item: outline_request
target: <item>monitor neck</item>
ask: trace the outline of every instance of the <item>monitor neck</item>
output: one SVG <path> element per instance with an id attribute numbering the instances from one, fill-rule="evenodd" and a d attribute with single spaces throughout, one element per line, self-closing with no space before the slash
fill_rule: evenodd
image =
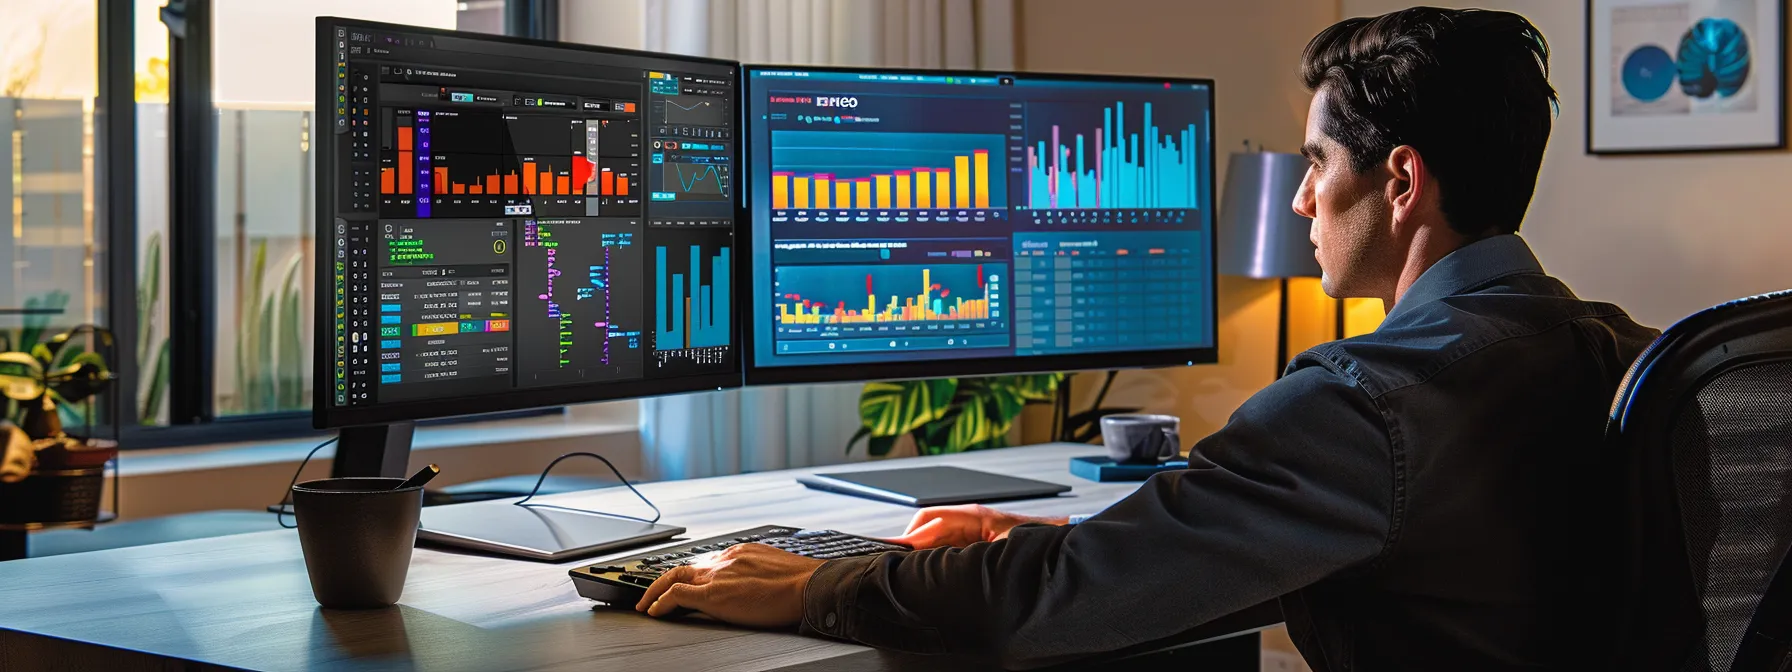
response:
<path id="1" fill-rule="evenodd" d="M 331 469 L 331 477 L 382 477 L 405 478 L 415 426 L 411 421 L 381 425 L 346 427 L 341 429 Z"/>

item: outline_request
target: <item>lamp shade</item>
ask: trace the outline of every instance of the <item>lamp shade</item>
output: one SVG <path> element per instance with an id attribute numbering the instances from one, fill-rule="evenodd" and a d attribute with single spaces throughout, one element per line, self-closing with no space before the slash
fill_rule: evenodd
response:
<path id="1" fill-rule="evenodd" d="M 1307 159 L 1297 154 L 1262 152 L 1244 152 L 1231 155 L 1218 226 L 1218 271 L 1222 274 L 1260 278 L 1319 277 L 1321 273 L 1308 235 L 1312 220 L 1294 213 L 1291 204 L 1307 170 Z"/>

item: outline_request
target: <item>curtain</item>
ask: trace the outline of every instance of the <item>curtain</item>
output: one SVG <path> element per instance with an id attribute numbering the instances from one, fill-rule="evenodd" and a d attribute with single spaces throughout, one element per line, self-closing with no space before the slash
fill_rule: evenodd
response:
<path id="1" fill-rule="evenodd" d="M 645 50 L 716 57 L 754 63 L 1013 70 L 1013 0 L 644 0 L 641 10 Z M 858 400 L 861 384 L 833 384 L 708 392 L 645 400 L 640 407 L 645 469 L 652 478 L 676 479 L 827 464 L 864 458 L 863 446 L 846 456 L 845 443 L 859 427 Z"/>

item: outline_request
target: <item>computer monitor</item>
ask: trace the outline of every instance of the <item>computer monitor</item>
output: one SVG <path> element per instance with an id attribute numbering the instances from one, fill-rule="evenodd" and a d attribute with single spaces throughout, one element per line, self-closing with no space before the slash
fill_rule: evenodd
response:
<path id="1" fill-rule="evenodd" d="M 314 424 L 320 428 L 344 427 L 336 471 L 389 473 L 403 467 L 408 421 L 738 386 L 734 224 L 738 66 L 732 62 L 324 17 L 317 21 L 317 236 Z"/>
<path id="2" fill-rule="evenodd" d="M 746 383 L 773 384 L 1197 364 L 1216 361 L 1214 230 L 1213 82 L 1206 80 L 1038 74 L 745 66 L 747 207 L 753 225 L 742 243 L 749 257 Z"/>

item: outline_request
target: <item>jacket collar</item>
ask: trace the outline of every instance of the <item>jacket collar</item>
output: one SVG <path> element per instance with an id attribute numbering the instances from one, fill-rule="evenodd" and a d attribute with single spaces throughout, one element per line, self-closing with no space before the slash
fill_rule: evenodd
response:
<path id="1" fill-rule="evenodd" d="M 1427 303 L 1467 292 L 1500 278 L 1521 274 L 1542 274 L 1543 269 L 1526 242 L 1516 234 L 1503 234 L 1476 241 L 1453 251 L 1424 272 L 1408 289 L 1387 316 L 1387 321 Z"/>

